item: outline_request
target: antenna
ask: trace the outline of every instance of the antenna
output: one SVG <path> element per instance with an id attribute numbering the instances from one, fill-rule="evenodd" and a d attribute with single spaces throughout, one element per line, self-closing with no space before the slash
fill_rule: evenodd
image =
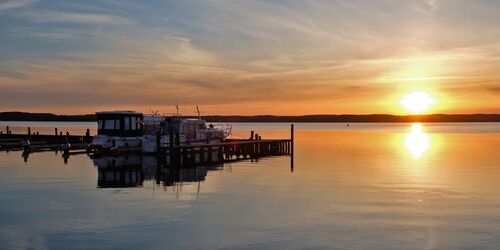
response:
<path id="1" fill-rule="evenodd" d="M 179 107 L 176 103 L 175 105 L 176 109 L 176 115 L 179 116 Z"/>
<path id="2" fill-rule="evenodd" d="M 200 118 L 201 120 L 200 111 L 198 105 L 196 105 L 197 112 L 199 120 Z"/>

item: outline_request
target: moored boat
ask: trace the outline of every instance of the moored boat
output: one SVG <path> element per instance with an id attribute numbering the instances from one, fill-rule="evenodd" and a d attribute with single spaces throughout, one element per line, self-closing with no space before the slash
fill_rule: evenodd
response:
<path id="1" fill-rule="evenodd" d="M 96 115 L 98 126 L 97 135 L 93 137 L 90 147 L 96 150 L 140 150 L 143 133 L 143 115 L 144 114 L 132 111 L 106 111 L 102 112 L 97 112 Z"/>
<path id="2" fill-rule="evenodd" d="M 159 133 L 160 139 L 160 146 L 163 148 L 169 148 L 171 144 L 180 145 L 203 145 L 214 144 L 222 142 L 231 134 L 231 125 L 217 125 L 211 124 L 207 125 L 205 120 L 198 118 L 190 118 L 170 117 L 163 120 L 155 130 L 149 130 L 155 133 L 144 134 L 142 142 L 142 152 L 149 153 L 157 152 L 157 136 Z"/>
<path id="3" fill-rule="evenodd" d="M 98 131 L 97 135 L 93 137 L 90 147 L 95 150 L 114 151 L 141 151 L 147 153 L 152 153 L 157 152 L 157 136 L 160 136 L 160 144 L 162 148 L 168 148 L 172 145 L 203 145 L 214 144 L 222 142 L 231 134 L 231 125 L 217 125 L 211 124 L 207 125 L 206 121 L 200 118 L 183 118 L 179 116 L 165 117 L 157 114 L 149 115 L 143 115 L 142 113 L 131 111 L 107 111 L 96 113 L 98 125 Z"/>

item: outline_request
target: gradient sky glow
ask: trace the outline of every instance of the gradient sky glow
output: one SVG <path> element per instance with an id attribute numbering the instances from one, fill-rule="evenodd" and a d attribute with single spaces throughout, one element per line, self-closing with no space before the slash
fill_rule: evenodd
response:
<path id="1" fill-rule="evenodd" d="M 50 0 L 0 0 L 0 111 L 22 111 L 72 114 L 89 113 L 100 110 L 131 109 L 146 112 L 152 109 L 171 113 L 179 103 L 184 113 L 194 113 L 197 103 L 205 114 L 299 114 L 384 113 L 407 114 L 400 102 L 405 94 L 418 91 L 430 94 L 436 102 L 429 113 L 500 113 L 500 1 L 496 0 L 312 0 L 308 1 L 208 0 L 199 1 L 157 0 L 56 1 Z"/>

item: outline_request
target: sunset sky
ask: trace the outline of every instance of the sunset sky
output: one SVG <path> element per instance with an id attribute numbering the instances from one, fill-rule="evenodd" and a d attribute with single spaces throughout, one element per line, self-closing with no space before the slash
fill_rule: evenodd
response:
<path id="1" fill-rule="evenodd" d="M 408 114 L 401 103 L 406 93 L 423 92 L 432 97 L 434 103 L 426 113 L 500 113 L 500 0 L 389 0 L 302 1 L 268 0 L 138 1 L 124 0 L 90 1 L 0 0 L 0 111 L 50 112 L 64 114 L 92 113 L 96 111 L 123 109 L 147 112 L 151 109 L 172 113 L 178 103 L 183 113 L 193 113 L 197 104 L 204 114 L 279 114 L 293 115 L 310 114 L 381 113 Z"/>

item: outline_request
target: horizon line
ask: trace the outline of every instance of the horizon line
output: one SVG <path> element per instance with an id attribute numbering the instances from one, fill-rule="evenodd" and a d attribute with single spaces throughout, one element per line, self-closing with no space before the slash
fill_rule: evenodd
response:
<path id="1" fill-rule="evenodd" d="M 246 117 L 265 116 L 288 117 L 293 117 L 316 116 L 373 116 L 377 115 L 382 116 L 422 116 L 445 115 L 500 115 L 500 113 L 439 113 L 417 114 L 402 114 L 380 113 L 361 114 L 349 113 L 335 114 L 329 113 L 331 114 L 322 113 L 324 114 L 304 114 L 290 115 L 268 114 L 255 114 L 251 115 L 231 114 L 217 114 L 199 115 L 202 116 L 233 116 Z M 61 116 L 80 116 L 95 115 L 95 113 L 77 114 L 60 114 L 48 112 L 36 112 L 14 111 L 0 111 L 0 114 L 11 113 L 31 114 L 35 115 L 39 114 Z M 198 116 L 197 114 L 187 114 L 183 116 Z M 161 114 L 172 114 L 174 113 L 168 112 L 167 112 Z M 151 113 L 138 112 L 147 115 Z M 180 115 L 182 116 L 182 112 Z"/>

